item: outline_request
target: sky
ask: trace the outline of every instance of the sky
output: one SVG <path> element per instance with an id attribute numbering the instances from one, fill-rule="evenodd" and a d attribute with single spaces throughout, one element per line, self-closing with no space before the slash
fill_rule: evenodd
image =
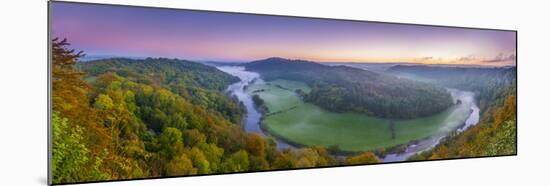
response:
<path id="1" fill-rule="evenodd" d="M 506 31 L 472 29 L 383 23 L 288 17 L 182 10 L 53 2 L 51 6 L 51 37 L 67 38 L 72 48 L 83 51 L 89 56 L 150 57 L 162 57 L 206 61 L 246 62 L 273 57 L 308 60 L 320 62 L 364 62 L 397 63 L 404 62 L 434 64 L 468 64 L 497 66 L 516 65 L 516 36 L 514 32 Z"/>

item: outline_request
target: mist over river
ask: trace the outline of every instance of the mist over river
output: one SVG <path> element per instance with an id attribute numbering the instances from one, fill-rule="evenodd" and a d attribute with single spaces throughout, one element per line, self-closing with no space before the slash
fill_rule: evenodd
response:
<path id="1" fill-rule="evenodd" d="M 246 117 L 244 125 L 245 132 L 255 133 L 259 134 L 263 136 L 270 136 L 262 130 L 260 126 L 260 122 L 262 115 L 256 108 L 253 103 L 251 95 L 246 92 L 245 88 L 253 82 L 258 83 L 264 82 L 260 78 L 259 74 L 254 72 L 246 71 L 244 67 L 238 66 L 218 66 L 217 68 L 222 71 L 237 77 L 242 81 L 229 85 L 227 91 L 238 98 L 238 100 L 244 104 L 246 108 Z M 277 148 L 280 149 L 290 148 L 294 148 L 294 147 L 277 138 L 274 138 L 277 143 Z"/>
<path id="2" fill-rule="evenodd" d="M 459 108 L 455 110 L 456 114 L 452 114 L 442 122 L 440 132 L 436 135 L 423 139 L 419 140 L 413 144 L 409 144 L 404 152 L 392 154 L 388 154 L 383 158 L 380 159 L 384 162 L 388 162 L 403 161 L 416 153 L 431 149 L 439 143 L 439 141 L 453 131 L 461 132 L 470 126 L 477 124 L 479 120 L 479 109 L 475 101 L 475 95 L 471 92 L 454 89 L 448 89 L 455 103 L 460 103 L 455 106 Z M 244 128 L 246 132 L 256 133 L 265 136 L 271 136 L 261 129 L 260 124 L 263 115 L 256 109 L 252 100 L 252 96 L 246 92 L 246 87 L 254 83 L 263 83 L 258 73 L 247 71 L 241 66 L 217 66 L 218 69 L 234 76 L 238 77 L 241 81 L 230 85 L 227 90 L 231 95 L 236 96 L 239 101 L 243 103 L 246 108 L 246 116 L 243 128 Z M 277 144 L 277 149 L 292 148 L 297 148 L 273 136 Z M 461 117 L 452 117 L 460 115 L 459 112 L 463 112 L 466 111 L 470 113 L 467 118 Z"/>

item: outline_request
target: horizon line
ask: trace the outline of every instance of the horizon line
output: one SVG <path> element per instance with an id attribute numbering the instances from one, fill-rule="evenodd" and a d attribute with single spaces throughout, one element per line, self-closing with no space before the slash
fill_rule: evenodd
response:
<path id="1" fill-rule="evenodd" d="M 518 65 L 516 63 L 512 64 L 502 65 L 493 65 L 489 64 L 485 65 L 481 64 L 455 63 L 433 63 L 411 62 L 404 61 L 396 62 L 390 61 L 386 62 L 382 61 L 361 61 L 357 62 L 347 61 L 318 61 L 306 59 L 297 58 L 275 57 L 271 57 L 263 58 L 252 60 L 208 60 L 194 59 L 182 57 L 172 57 L 150 56 L 146 57 L 142 56 L 104 55 L 84 55 L 79 61 L 83 62 L 87 62 L 96 60 L 109 59 L 119 58 L 136 59 L 145 59 L 149 58 L 156 59 L 170 59 L 183 60 L 192 62 L 203 63 L 247 63 L 269 59 L 273 58 L 277 58 L 289 60 L 305 61 L 323 64 L 334 64 L 338 63 L 345 64 L 375 64 L 379 65 L 388 64 L 397 64 L 404 65 L 402 64 L 411 65 L 436 65 L 453 66 L 451 65 L 460 66 L 464 66 L 487 67 L 515 67 Z M 82 58 L 89 58 L 91 59 L 82 60 Z"/>

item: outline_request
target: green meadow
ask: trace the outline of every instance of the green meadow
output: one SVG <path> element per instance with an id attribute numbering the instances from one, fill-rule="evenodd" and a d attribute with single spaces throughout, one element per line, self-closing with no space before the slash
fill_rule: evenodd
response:
<path id="1" fill-rule="evenodd" d="M 305 84 L 300 82 L 284 80 L 276 80 L 262 84 L 255 84 L 249 87 L 247 91 L 252 94 L 257 94 L 263 99 L 269 111 L 264 117 L 262 123 L 269 133 L 294 143 L 309 146 L 318 146 L 331 147 L 338 146 L 340 150 L 357 152 L 389 147 L 432 136 L 441 132 L 450 130 L 464 122 L 470 113 L 469 104 L 456 105 L 440 113 L 427 117 L 405 120 L 394 120 L 394 135 L 392 139 L 392 132 L 388 119 L 373 117 L 362 114 L 352 113 L 337 113 L 327 111 L 313 104 L 304 102 L 294 91 L 300 89 L 307 93 L 311 89 Z"/>

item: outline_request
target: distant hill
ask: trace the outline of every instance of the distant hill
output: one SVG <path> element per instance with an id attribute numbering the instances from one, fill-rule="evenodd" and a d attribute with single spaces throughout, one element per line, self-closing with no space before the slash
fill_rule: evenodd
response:
<path id="1" fill-rule="evenodd" d="M 312 87 L 311 92 L 304 96 L 305 101 L 308 101 L 328 110 L 336 112 L 354 112 L 363 113 L 379 117 L 405 119 L 426 116 L 441 112 L 452 105 L 452 101 L 451 97 L 444 88 L 425 83 L 420 82 L 355 68 L 344 66 L 329 66 L 309 61 L 301 60 L 293 60 L 281 58 L 269 58 L 264 60 L 254 61 L 246 65 L 246 69 L 260 73 L 261 77 L 266 80 L 285 79 L 305 82 Z"/>
<path id="2" fill-rule="evenodd" d="M 85 55 L 78 60 L 81 62 L 85 62 L 99 60 L 103 59 L 118 58 L 122 58 L 137 59 L 141 59 L 138 57 L 124 57 L 112 55 Z"/>
<path id="3" fill-rule="evenodd" d="M 371 71 L 384 73 L 384 72 L 392 67 L 399 66 L 419 66 L 440 67 L 449 67 L 472 68 L 493 68 L 495 67 L 479 65 L 471 64 L 427 64 L 408 62 L 394 62 L 390 63 L 384 62 L 324 62 L 321 64 L 332 66 L 340 66 L 340 65 L 353 67 L 357 68 Z"/>
<path id="4" fill-rule="evenodd" d="M 197 62 L 199 63 L 211 66 L 243 66 L 247 63 L 243 62 L 228 62 L 212 61 L 199 61 L 201 62 Z"/>
<path id="5" fill-rule="evenodd" d="M 394 66 L 399 65 L 404 63 L 346 63 L 336 62 L 334 63 L 322 63 L 323 65 L 334 66 L 347 66 L 357 68 L 374 72 L 383 72 L 388 69 Z"/>
<path id="6" fill-rule="evenodd" d="M 389 68 L 385 71 L 396 74 L 414 74 L 419 75 L 426 78 L 431 78 L 438 79 L 442 78 L 444 79 L 453 78 L 459 76 L 464 77 L 468 75 L 476 75 L 491 76 L 507 74 L 512 75 L 511 77 L 515 77 L 516 69 L 515 67 L 478 67 L 458 66 L 454 67 L 450 66 L 443 66 L 421 65 L 396 65 Z"/>

